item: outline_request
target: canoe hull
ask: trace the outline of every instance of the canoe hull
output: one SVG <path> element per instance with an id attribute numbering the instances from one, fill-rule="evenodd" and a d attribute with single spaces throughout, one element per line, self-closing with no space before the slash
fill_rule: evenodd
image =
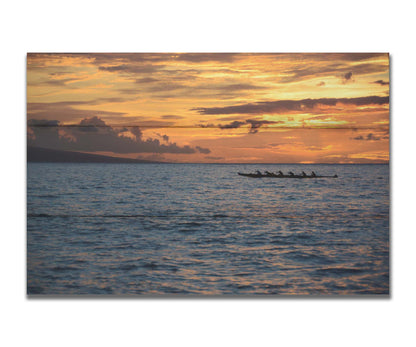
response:
<path id="1" fill-rule="evenodd" d="M 246 177 L 255 178 L 294 178 L 298 179 L 313 178 L 335 178 L 339 177 L 337 175 L 331 176 L 312 176 L 292 175 L 264 175 L 240 173 L 238 173 L 238 175 Z"/>

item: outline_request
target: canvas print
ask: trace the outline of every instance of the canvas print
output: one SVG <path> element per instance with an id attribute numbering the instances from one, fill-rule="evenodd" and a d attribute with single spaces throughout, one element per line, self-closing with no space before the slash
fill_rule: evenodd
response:
<path id="1" fill-rule="evenodd" d="M 190 296 L 389 295 L 389 53 L 28 53 L 27 58 L 27 295 Z"/>

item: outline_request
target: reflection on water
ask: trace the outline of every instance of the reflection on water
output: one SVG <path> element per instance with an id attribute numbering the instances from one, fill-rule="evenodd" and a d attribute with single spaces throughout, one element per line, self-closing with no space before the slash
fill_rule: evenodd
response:
<path id="1" fill-rule="evenodd" d="M 28 163 L 28 294 L 313 294 L 389 294 L 389 169 L 387 165 L 255 165 L 153 164 L 40 164 Z M 339 178 L 311 179 L 304 180 L 263 178 L 259 179 L 238 176 L 236 172 L 252 172 L 256 169 L 275 171 L 313 171 L 322 175 L 338 174 Z"/>

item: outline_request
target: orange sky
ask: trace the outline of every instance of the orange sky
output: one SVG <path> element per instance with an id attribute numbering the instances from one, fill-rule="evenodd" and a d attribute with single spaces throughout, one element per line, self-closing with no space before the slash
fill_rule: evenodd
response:
<path id="1" fill-rule="evenodd" d="M 27 58 L 27 95 L 28 145 L 137 158 L 177 162 L 348 163 L 380 163 L 389 161 L 389 54 L 244 54 L 211 53 L 73 54 L 31 54 Z"/>

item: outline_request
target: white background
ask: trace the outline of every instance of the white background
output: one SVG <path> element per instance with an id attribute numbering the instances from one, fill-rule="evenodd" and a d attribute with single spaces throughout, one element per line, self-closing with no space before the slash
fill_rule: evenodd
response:
<path id="1" fill-rule="evenodd" d="M 414 161 L 415 115 L 415 12 L 410 1 L 242 1 L 103 1 L 38 1 L 3 1 L 0 12 L 1 46 L 1 162 L 0 299 L 0 345 L 5 346 L 181 346 L 268 346 L 274 344 L 284 346 L 408 346 L 415 345 L 415 265 L 415 183 L 411 173 Z M 284 298 L 248 299 L 26 299 L 26 229 L 25 94 L 26 52 L 149 52 L 204 52 L 391 52 L 391 129 L 392 227 L 391 258 L 392 294 L 390 299 L 361 298 L 327 299 Z"/>

